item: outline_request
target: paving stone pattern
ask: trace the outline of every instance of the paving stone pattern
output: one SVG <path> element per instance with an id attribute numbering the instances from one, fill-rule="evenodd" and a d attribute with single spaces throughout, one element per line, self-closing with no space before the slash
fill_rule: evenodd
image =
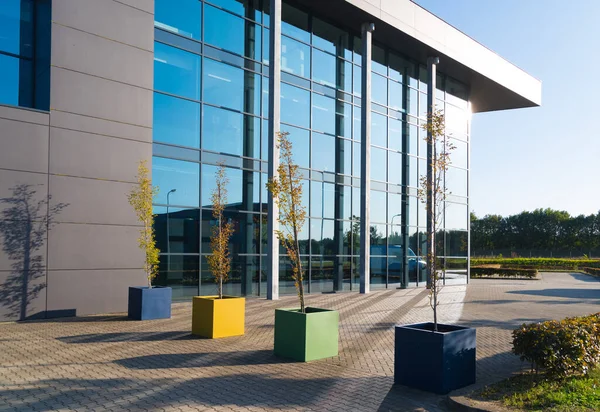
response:
<path id="1" fill-rule="evenodd" d="M 296 306 L 296 296 L 286 297 L 274 302 L 257 299 L 247 299 L 246 336 L 216 340 L 200 339 L 191 336 L 191 303 L 173 304 L 173 319 L 141 322 L 127 320 L 123 314 L 22 323 L 0 323 L 0 411 L 25 410 L 90 410 L 256 411 L 275 410 L 298 411 L 446 411 L 445 397 L 393 385 L 393 325 L 431 320 L 427 291 L 421 289 L 397 290 L 377 291 L 365 296 L 352 293 L 307 296 L 308 305 L 340 310 L 340 353 L 338 357 L 306 364 L 290 362 L 274 357 L 272 353 L 274 308 Z M 468 286 L 447 286 L 442 290 L 441 322 L 458 323 L 477 327 L 478 351 L 478 385 L 501 379 L 525 366 L 510 351 L 511 329 L 524 322 L 597 312 L 600 301 L 600 282 L 590 276 L 575 274 L 543 274 L 540 281 L 475 280 Z"/>

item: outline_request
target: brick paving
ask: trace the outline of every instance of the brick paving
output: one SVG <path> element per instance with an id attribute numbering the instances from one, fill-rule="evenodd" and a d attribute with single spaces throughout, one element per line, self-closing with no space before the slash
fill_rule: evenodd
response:
<path id="1" fill-rule="evenodd" d="M 0 324 L 0 411 L 23 410 L 91 410 L 256 411 L 275 410 L 298 411 L 446 411 L 445 398 L 393 385 L 393 324 L 428 321 L 431 316 L 426 291 L 421 289 L 399 290 L 377 291 L 363 297 L 357 294 L 313 295 L 306 298 L 309 305 L 340 310 L 340 353 L 338 357 L 306 364 L 285 361 L 272 356 L 273 308 L 296 306 L 296 297 L 286 297 L 276 302 L 254 299 L 247 299 L 246 336 L 216 340 L 197 339 L 190 335 L 191 303 L 173 304 L 173 319 L 141 322 L 128 321 L 123 314 L 34 322 Z M 448 286 L 442 290 L 441 322 L 464 324 L 477 327 L 478 341 L 478 386 L 501 379 L 525 366 L 510 351 L 510 331 L 523 322 L 591 313 L 598 310 L 600 302 L 600 281 L 585 275 L 544 273 L 539 281 L 475 280 L 468 286 Z"/>

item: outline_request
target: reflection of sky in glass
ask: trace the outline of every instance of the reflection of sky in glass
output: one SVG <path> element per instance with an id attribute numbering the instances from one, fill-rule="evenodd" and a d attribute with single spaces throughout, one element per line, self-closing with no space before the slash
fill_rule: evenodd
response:
<path id="1" fill-rule="evenodd" d="M 331 134 L 335 134 L 335 121 L 336 123 L 335 108 L 336 103 L 334 99 L 321 95 L 313 93 L 312 102 L 312 129 L 315 130 Z"/>
<path id="2" fill-rule="evenodd" d="M 154 67 L 154 85 L 156 90 L 158 90 L 198 100 L 200 99 L 200 56 L 157 42 L 155 42 Z"/>
<path id="3" fill-rule="evenodd" d="M 203 85 L 203 101 L 209 103 L 234 109 L 240 111 L 243 109 L 244 95 L 244 70 L 206 58 L 204 60 Z"/>
<path id="4" fill-rule="evenodd" d="M 310 110 L 310 106 L 309 102 L 310 98 L 310 92 L 284 83 L 281 83 L 281 121 L 287 123 L 309 128 Z"/>
<path id="5" fill-rule="evenodd" d="M 467 205 L 447 202 L 445 204 L 445 227 L 448 229 L 457 229 L 468 230 L 468 212 Z"/>
<path id="6" fill-rule="evenodd" d="M 2 0 L 0 10 L 0 51 L 8 52 L 13 54 L 20 55 L 20 35 L 21 13 L 21 0 Z M 4 62 L 0 66 L 2 68 Z"/>
<path id="7" fill-rule="evenodd" d="M 383 147 L 387 147 L 387 117 L 373 112 L 371 118 L 371 144 Z"/>
<path id="8" fill-rule="evenodd" d="M 335 172 L 335 160 L 336 156 L 335 147 L 335 137 L 318 133 L 312 133 L 312 168 L 318 170 Z"/>
<path id="9" fill-rule="evenodd" d="M 154 157 L 152 164 L 152 175 L 153 185 L 159 187 L 159 192 L 155 199 L 156 203 L 163 204 L 167 204 L 167 193 L 173 189 L 177 190 L 169 195 L 170 204 L 181 206 L 199 207 L 199 171 L 200 165 L 197 163 Z"/>
<path id="10" fill-rule="evenodd" d="M 312 76 L 313 80 L 331 87 L 336 87 L 336 60 L 335 56 L 313 49 L 313 72 Z"/>
<path id="11" fill-rule="evenodd" d="M 244 116 L 240 113 L 238 113 L 205 105 L 203 107 L 203 136 L 202 145 L 203 149 L 223 153 L 228 153 L 238 155 L 243 155 L 243 122 Z"/>
<path id="12" fill-rule="evenodd" d="M 18 105 L 19 89 L 19 59 L 0 54 L 0 80 L 2 78 L 0 90 L 0 104 Z"/>
<path id="13" fill-rule="evenodd" d="M 205 5 L 205 12 L 204 41 L 208 44 L 242 55 L 244 54 L 244 20 L 231 14 L 208 5 Z"/>
<path id="14" fill-rule="evenodd" d="M 196 40 L 200 40 L 201 34 L 201 10 L 202 4 L 197 0 L 178 0 L 177 7 L 173 7 L 173 0 L 155 0 L 155 26 L 177 33 L 183 36 L 192 38 Z"/>
<path id="15" fill-rule="evenodd" d="M 154 93 L 153 136 L 154 141 L 167 143 L 196 148 L 200 148 L 200 104 L 186 100 L 177 98 L 159 93 Z"/>
<path id="16" fill-rule="evenodd" d="M 303 77 L 310 77 L 310 47 L 285 36 L 281 36 L 281 70 Z"/>
<path id="17" fill-rule="evenodd" d="M 242 170 L 229 168 L 226 168 L 226 175 L 229 180 L 227 187 L 228 194 L 227 199 L 227 205 L 238 205 L 242 203 L 242 189 L 243 185 L 242 174 Z M 219 166 L 206 165 L 206 164 L 202 166 L 202 203 L 203 207 L 211 207 L 211 195 L 216 186 L 215 177 Z M 259 181 L 256 178 L 253 183 L 257 186 L 259 185 Z"/>

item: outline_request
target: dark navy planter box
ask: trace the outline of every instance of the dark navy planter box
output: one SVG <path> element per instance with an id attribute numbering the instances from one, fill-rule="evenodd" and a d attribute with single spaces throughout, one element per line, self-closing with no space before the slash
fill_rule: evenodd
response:
<path id="1" fill-rule="evenodd" d="M 166 319 L 171 317 L 172 288 L 168 287 L 155 287 L 151 288 L 145 287 L 129 287 L 128 310 L 128 318 L 136 320 L 143 320 Z"/>
<path id="2" fill-rule="evenodd" d="M 403 325 L 395 327 L 395 352 L 394 375 L 395 383 L 439 394 L 446 394 L 453 390 L 474 384 L 476 380 L 476 329 L 458 326 L 438 324 L 438 332 L 433 332 L 433 323 L 422 323 L 420 324 Z"/>

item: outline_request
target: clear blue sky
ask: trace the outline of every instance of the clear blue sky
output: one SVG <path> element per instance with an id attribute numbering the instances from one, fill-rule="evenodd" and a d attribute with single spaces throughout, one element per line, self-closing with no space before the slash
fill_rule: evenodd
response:
<path id="1" fill-rule="evenodd" d="M 417 3 L 542 81 L 542 107 L 473 115 L 471 157 L 471 208 L 480 217 L 486 214 L 515 214 L 521 211 L 547 207 L 567 211 L 573 215 L 597 213 L 600 209 L 600 33 L 600 0 L 416 0 Z"/>

